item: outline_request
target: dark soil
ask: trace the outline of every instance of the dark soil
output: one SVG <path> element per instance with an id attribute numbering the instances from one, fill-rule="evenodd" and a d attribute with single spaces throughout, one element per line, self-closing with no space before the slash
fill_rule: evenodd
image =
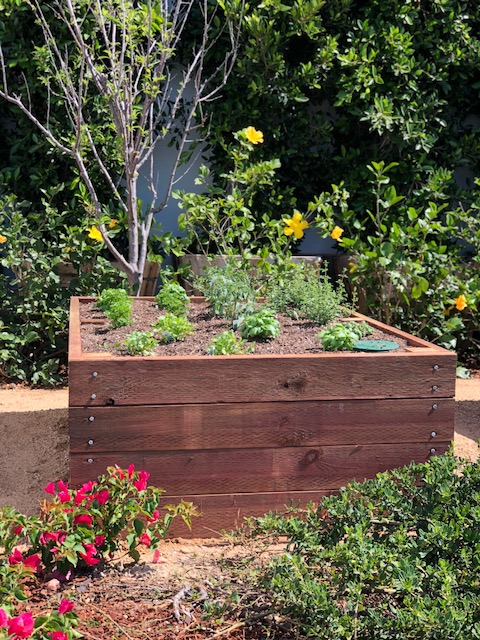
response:
<path id="1" fill-rule="evenodd" d="M 152 301 L 139 299 L 134 299 L 132 312 L 133 322 L 128 326 L 113 330 L 104 315 L 96 307 L 94 302 L 80 304 L 80 317 L 82 324 L 82 351 L 87 352 L 108 352 L 115 356 L 127 355 L 121 343 L 133 331 L 152 331 L 152 324 L 165 312 Z M 188 318 L 195 328 L 195 332 L 183 341 L 167 344 L 158 344 L 154 355 L 165 356 L 196 356 L 207 355 L 207 349 L 213 337 L 231 328 L 229 321 L 211 315 L 207 304 L 203 302 L 191 302 Z M 255 354 L 303 354 L 323 352 L 321 341 L 316 337 L 322 327 L 316 323 L 303 319 L 295 319 L 279 313 L 277 317 L 280 323 L 280 334 L 277 338 L 267 341 L 257 341 L 253 343 Z M 392 340 L 391 336 L 375 329 L 366 339 Z M 399 345 L 399 350 L 405 350 L 407 342 L 396 337 L 394 339 Z"/>

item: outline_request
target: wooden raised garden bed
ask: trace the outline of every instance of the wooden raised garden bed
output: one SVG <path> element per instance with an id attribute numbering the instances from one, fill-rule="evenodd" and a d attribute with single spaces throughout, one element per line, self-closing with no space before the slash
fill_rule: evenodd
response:
<path id="1" fill-rule="evenodd" d="M 260 515 L 271 509 L 280 509 L 291 500 L 302 503 L 317 499 L 355 479 L 372 478 L 376 473 L 445 452 L 453 439 L 456 354 L 355 313 L 376 328 L 407 341 L 406 351 L 374 354 L 349 352 L 275 356 L 269 355 L 166 357 L 114 357 L 107 353 L 82 353 L 80 331 L 80 306 L 92 298 L 71 298 L 69 361 L 69 394 L 71 483 L 75 486 L 94 478 L 111 465 L 127 466 L 132 464 L 151 473 L 150 483 L 164 488 L 169 502 L 182 498 L 195 502 L 203 515 L 194 521 L 193 535 L 208 536 L 235 526 L 245 515 Z M 186 536 L 187 530 L 178 528 L 178 532 Z"/>

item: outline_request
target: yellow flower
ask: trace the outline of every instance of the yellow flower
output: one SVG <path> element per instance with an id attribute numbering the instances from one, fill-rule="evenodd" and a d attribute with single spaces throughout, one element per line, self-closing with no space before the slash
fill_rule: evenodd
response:
<path id="1" fill-rule="evenodd" d="M 109 229 L 113 229 L 117 224 L 118 221 L 115 219 L 111 219 L 109 223 Z"/>
<path id="2" fill-rule="evenodd" d="M 7 237 L 6 237 L 2 235 L 0 235 L 0 244 L 6 243 L 7 241 Z"/>
<path id="3" fill-rule="evenodd" d="M 468 306 L 466 301 L 466 297 L 462 294 L 463 295 L 458 296 L 454 301 L 456 309 L 460 311 L 461 311 L 466 307 Z"/>
<path id="4" fill-rule="evenodd" d="M 301 239 L 304 235 L 304 231 L 302 231 L 308 227 L 308 222 L 302 219 L 302 215 L 299 211 L 295 210 L 293 215 L 291 219 L 284 220 L 285 225 L 284 232 L 285 235 L 289 236 L 293 234 L 296 239 Z"/>
<path id="5" fill-rule="evenodd" d="M 343 234 L 344 230 L 338 226 L 335 226 L 335 227 L 331 233 L 330 235 L 332 239 L 336 240 L 340 239 L 341 235 Z"/>
<path id="6" fill-rule="evenodd" d="M 254 144 L 263 143 L 264 139 L 263 134 L 264 133 L 256 129 L 252 126 L 250 126 L 246 128 L 245 133 L 248 140 L 249 141 Z"/>
<path id="7" fill-rule="evenodd" d="M 104 240 L 100 231 L 96 226 L 92 226 L 90 230 L 89 231 L 88 237 L 98 241 L 101 242 Z"/>

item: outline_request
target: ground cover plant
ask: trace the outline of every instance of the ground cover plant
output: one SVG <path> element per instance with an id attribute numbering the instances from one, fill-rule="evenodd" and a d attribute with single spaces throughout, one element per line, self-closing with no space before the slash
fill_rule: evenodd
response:
<path id="1" fill-rule="evenodd" d="M 253 522 L 253 536 L 287 537 L 287 552 L 272 560 L 261 584 L 270 591 L 279 611 L 293 618 L 302 637 L 330 640 L 365 638 L 420 640 L 474 638 L 480 637 L 480 614 L 478 606 L 478 582 L 480 538 L 480 465 L 448 455 L 434 456 L 426 462 L 379 474 L 373 479 L 361 483 L 353 482 L 334 496 L 326 498 L 319 504 L 283 517 L 272 513 Z"/>
<path id="2" fill-rule="evenodd" d="M 106 562 L 120 549 L 125 547 L 130 558 L 136 563 L 140 558 L 139 547 L 155 549 L 166 534 L 174 518 L 180 516 L 188 525 L 197 512 L 192 504 L 183 501 L 176 505 L 164 505 L 161 500 L 163 490 L 148 485 L 149 472 L 136 470 L 132 464 L 128 469 L 113 467 L 95 481 L 87 482 L 79 490 L 70 489 L 67 482 L 49 483 L 44 490 L 52 498 L 44 502 L 39 516 L 26 516 L 9 507 L 0 509 L 0 638 L 27 638 L 65 640 L 76 637 L 75 626 L 74 603 L 65 598 L 61 599 L 57 610 L 34 618 L 28 610 L 28 597 L 24 584 L 33 577 L 42 580 L 53 580 L 59 585 L 80 574 Z M 23 611 L 19 613 L 18 608 L 22 602 Z"/>

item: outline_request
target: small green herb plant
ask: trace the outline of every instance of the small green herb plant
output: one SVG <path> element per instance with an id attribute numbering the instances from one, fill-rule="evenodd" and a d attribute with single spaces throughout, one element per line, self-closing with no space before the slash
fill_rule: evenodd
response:
<path id="1" fill-rule="evenodd" d="M 181 285 L 172 281 L 165 284 L 155 298 L 158 305 L 166 311 L 176 316 L 187 315 L 189 300 L 185 290 Z"/>
<path id="2" fill-rule="evenodd" d="M 110 321 L 112 327 L 115 328 L 131 325 L 132 303 L 127 292 L 122 289 L 106 289 L 102 291 L 97 300 L 97 306 L 105 315 Z"/>
<path id="3" fill-rule="evenodd" d="M 261 308 L 248 315 L 245 317 L 241 326 L 241 333 L 243 338 L 247 340 L 263 339 L 264 340 L 272 339 L 278 336 L 280 332 L 280 323 L 275 316 L 275 311 L 263 305 Z"/>
<path id="4" fill-rule="evenodd" d="M 153 335 L 149 332 L 139 331 L 132 331 L 125 339 L 122 343 L 129 355 L 152 355 L 157 345 L 157 341 Z"/>
<path id="5" fill-rule="evenodd" d="M 350 307 L 345 290 L 340 281 L 336 289 L 329 278 L 327 272 L 327 266 L 318 268 L 311 265 L 301 264 L 292 264 L 286 272 L 279 277 L 270 278 L 266 286 L 266 297 L 269 305 L 276 311 L 298 318 L 305 318 L 321 324 L 327 324 L 337 318 L 345 315 L 346 308 Z"/>
<path id="6" fill-rule="evenodd" d="M 195 279 L 194 286 L 202 292 L 215 315 L 234 321 L 244 317 L 255 309 L 257 293 L 253 280 L 245 269 L 241 268 L 234 262 L 229 262 L 223 267 L 217 267 L 211 266 L 206 269 L 203 275 Z"/>
<path id="7" fill-rule="evenodd" d="M 188 335 L 192 334 L 194 331 L 193 325 L 188 321 L 186 317 L 174 315 L 173 313 L 167 313 L 166 315 L 162 316 L 152 325 L 155 332 L 156 333 L 160 334 L 160 341 L 166 343 L 183 340 Z"/>
<path id="8" fill-rule="evenodd" d="M 317 334 L 317 337 L 321 339 L 323 347 L 326 351 L 352 350 L 356 341 L 372 332 L 367 323 L 347 322 L 338 322 L 331 326 L 326 328 Z"/>
<path id="9" fill-rule="evenodd" d="M 233 330 L 227 330 L 214 337 L 210 343 L 208 350 L 208 355 L 239 355 L 253 352 L 254 347 L 236 336 Z"/>

